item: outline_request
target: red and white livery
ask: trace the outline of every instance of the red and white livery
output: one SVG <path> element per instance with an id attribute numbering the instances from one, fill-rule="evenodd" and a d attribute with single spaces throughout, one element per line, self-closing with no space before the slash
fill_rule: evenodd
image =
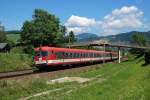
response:
<path id="1" fill-rule="evenodd" d="M 38 66 L 47 65 L 45 66 L 61 65 L 66 65 L 81 63 L 94 62 L 103 61 L 114 60 L 118 58 L 118 57 L 117 53 L 113 52 L 108 52 L 92 50 L 88 50 L 74 49 L 64 48 L 60 48 L 44 46 L 43 47 L 39 47 L 34 49 L 35 53 L 35 55 L 34 60 L 36 65 Z"/>

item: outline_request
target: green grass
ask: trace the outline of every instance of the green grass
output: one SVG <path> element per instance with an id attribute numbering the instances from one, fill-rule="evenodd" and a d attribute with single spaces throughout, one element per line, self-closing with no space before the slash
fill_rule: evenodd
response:
<path id="1" fill-rule="evenodd" d="M 0 53 L 0 72 L 13 71 L 18 70 L 27 69 L 31 68 L 31 66 L 33 62 L 32 57 L 28 56 L 30 55 L 24 54 L 23 54 L 21 50 L 19 49 L 21 48 L 14 48 L 9 52 L 11 53 Z"/>
<path id="2" fill-rule="evenodd" d="M 141 65 L 145 62 L 137 60 L 133 60 L 133 61 L 122 62 L 121 64 L 111 63 L 101 65 L 103 67 L 99 67 L 100 65 L 94 65 L 92 66 L 97 66 L 96 68 L 83 72 L 73 73 L 69 72 L 61 75 L 61 74 L 56 77 L 69 76 L 79 76 L 83 77 L 92 78 L 97 77 L 95 80 L 81 84 L 74 82 L 70 83 L 66 83 L 50 85 L 46 84 L 46 81 L 53 78 L 53 77 L 46 79 L 29 79 L 20 81 L 15 81 L 11 80 L 7 81 L 0 81 L 0 96 L 2 100 L 9 99 L 16 99 L 33 95 L 34 94 L 39 93 L 45 91 L 57 89 L 62 88 L 62 89 L 57 91 L 51 92 L 48 94 L 41 96 L 29 98 L 32 100 L 84 100 L 149 100 L 150 98 L 150 94 L 149 96 L 150 90 L 150 65 L 146 66 Z"/>
<path id="3" fill-rule="evenodd" d="M 7 34 L 7 36 L 8 40 L 13 42 L 16 43 L 17 43 L 20 38 L 20 34 Z"/>
<path id="4" fill-rule="evenodd" d="M 140 65 L 144 62 L 138 63 L 136 61 L 132 62 L 125 62 L 121 64 L 115 65 L 106 64 L 105 68 L 103 68 L 100 70 L 96 70 L 88 74 L 82 75 L 85 76 L 89 76 L 89 77 L 98 75 L 99 74 L 103 75 L 101 77 L 107 80 L 101 83 L 98 82 L 84 88 L 80 89 L 77 90 L 73 92 L 68 96 L 64 96 L 64 100 L 69 99 L 75 100 L 77 99 L 79 100 L 83 100 L 83 98 L 86 100 L 92 100 L 90 99 L 96 100 L 100 100 L 98 99 L 105 100 L 138 100 L 140 99 L 145 100 L 149 100 L 150 98 L 149 94 L 147 93 L 150 93 L 150 83 L 149 85 L 150 80 L 149 75 L 150 77 L 150 66 L 144 67 L 143 67 Z"/>

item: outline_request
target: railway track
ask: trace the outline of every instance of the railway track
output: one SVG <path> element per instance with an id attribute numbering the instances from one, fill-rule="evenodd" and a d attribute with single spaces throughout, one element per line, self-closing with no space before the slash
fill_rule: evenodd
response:
<path id="1" fill-rule="evenodd" d="M 27 69 L 25 70 L 20 70 L 16 71 L 4 72 L 0 72 L 0 79 L 10 78 L 14 77 L 27 75 L 32 74 L 35 72 L 31 69 Z"/>
<path id="2" fill-rule="evenodd" d="M 71 66 L 72 67 L 69 66 L 61 68 L 63 67 L 59 67 L 55 69 L 55 68 L 51 70 L 39 71 L 34 71 L 33 69 L 23 70 L 18 71 L 4 72 L 0 72 L 0 80 L 4 79 L 13 78 L 22 78 L 28 76 L 30 77 L 35 76 L 37 75 L 41 77 L 57 75 L 57 74 L 69 71 L 80 70 L 89 69 L 93 65 L 87 64 L 89 65 L 85 65 Z"/>
<path id="3" fill-rule="evenodd" d="M 38 71 L 31 69 L 22 70 L 16 71 L 4 72 L 0 72 L 0 80 L 3 79 L 11 78 L 28 76 L 32 75 L 30 76 L 34 75 L 47 76 L 53 76 L 53 74 L 56 74 L 61 73 L 67 71 L 71 71 L 78 70 L 82 69 L 80 70 L 84 69 L 88 69 L 92 66 L 95 65 L 99 64 L 98 65 L 102 63 L 96 63 L 94 64 L 90 64 L 84 65 L 86 64 L 81 65 L 77 65 L 64 67 L 64 65 L 62 68 L 62 66 L 55 69 L 52 69 L 48 71 L 49 70 L 43 71 Z M 112 62 L 108 62 L 106 63 L 110 63 Z"/>

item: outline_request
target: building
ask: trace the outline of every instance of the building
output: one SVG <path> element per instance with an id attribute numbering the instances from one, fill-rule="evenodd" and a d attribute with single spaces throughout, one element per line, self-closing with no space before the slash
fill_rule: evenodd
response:
<path id="1" fill-rule="evenodd" d="M 10 47 L 8 43 L 0 43 L 0 52 L 4 52 L 2 53 L 9 52 L 10 51 Z"/>

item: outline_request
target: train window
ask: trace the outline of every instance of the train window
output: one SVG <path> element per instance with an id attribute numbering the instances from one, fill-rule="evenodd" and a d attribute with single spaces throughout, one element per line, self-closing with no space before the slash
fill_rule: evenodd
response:
<path id="1" fill-rule="evenodd" d="M 83 53 L 83 58 L 85 58 L 85 53 Z"/>
<path id="2" fill-rule="evenodd" d="M 88 57 L 90 58 L 90 53 L 88 53 Z"/>
<path id="3" fill-rule="evenodd" d="M 76 53 L 73 53 L 73 58 L 76 58 Z"/>
<path id="4" fill-rule="evenodd" d="M 80 58 L 80 53 L 78 53 L 78 58 Z"/>
<path id="5" fill-rule="evenodd" d="M 41 55 L 39 51 L 37 52 L 35 52 L 35 56 L 39 57 Z"/>
<path id="6" fill-rule="evenodd" d="M 66 56 L 65 57 L 65 52 L 62 52 L 62 57 L 65 58 Z"/>
<path id="7" fill-rule="evenodd" d="M 72 58 L 74 58 L 75 54 L 76 53 L 72 53 Z"/>
<path id="8" fill-rule="evenodd" d="M 86 53 L 86 59 L 88 57 L 88 53 Z"/>
<path id="9" fill-rule="evenodd" d="M 82 53 L 80 53 L 80 58 L 82 58 Z"/>
<path id="10" fill-rule="evenodd" d="M 92 54 L 92 59 L 94 57 L 94 53 L 90 53 Z"/>
<path id="11" fill-rule="evenodd" d="M 84 52 L 83 55 L 84 59 L 86 57 Z"/>
<path id="12" fill-rule="evenodd" d="M 80 53 L 77 53 L 77 58 L 80 58 Z"/>
<path id="13" fill-rule="evenodd" d="M 66 54 L 67 58 L 71 58 L 71 53 L 70 52 L 66 52 Z"/>
<path id="14" fill-rule="evenodd" d="M 82 53 L 80 53 L 80 58 L 82 58 Z"/>
<path id="15" fill-rule="evenodd" d="M 47 57 L 49 55 L 48 52 L 49 51 L 37 51 L 36 53 L 35 51 L 35 56 L 39 56 L 37 57 L 42 56 Z"/>
<path id="16" fill-rule="evenodd" d="M 82 58 L 84 58 L 84 53 L 82 53 Z"/>
<path id="17" fill-rule="evenodd" d="M 76 53 L 76 58 L 79 58 L 79 53 Z"/>
<path id="18" fill-rule="evenodd" d="M 74 54 L 76 53 L 72 53 L 72 58 L 75 58 L 76 55 Z"/>
<path id="19" fill-rule="evenodd" d="M 86 58 L 88 58 L 88 53 L 86 53 Z"/>
<path id="20" fill-rule="evenodd" d="M 80 58 L 82 58 L 82 53 L 80 53 Z"/>
<path id="21" fill-rule="evenodd" d="M 77 58 L 77 53 L 74 53 L 74 54 L 73 58 Z"/>
<path id="22" fill-rule="evenodd" d="M 87 53 L 85 53 L 85 57 L 87 58 Z"/>
<path id="23" fill-rule="evenodd" d="M 72 58 L 76 58 L 76 53 L 72 53 Z"/>
<path id="24" fill-rule="evenodd" d="M 92 56 L 90 52 L 90 54 L 90 59 Z"/>
<path id="25" fill-rule="evenodd" d="M 73 58 L 73 53 L 70 53 L 69 56 L 69 58 Z"/>
<path id="26" fill-rule="evenodd" d="M 106 57 L 109 57 L 109 54 L 106 54 Z"/>
<path id="27" fill-rule="evenodd" d="M 69 58 L 69 53 L 67 52 L 65 52 L 65 58 Z"/>
<path id="28" fill-rule="evenodd" d="M 95 57 L 98 57 L 97 52 Z"/>
<path id="29" fill-rule="evenodd" d="M 48 52 L 46 51 L 42 51 L 41 54 L 43 56 L 48 56 Z"/>
<path id="30" fill-rule="evenodd" d="M 101 57 L 101 54 L 99 54 L 99 57 Z"/>
<path id="31" fill-rule="evenodd" d="M 94 53 L 94 57 L 96 57 L 96 55 L 98 54 Z"/>
<path id="32" fill-rule="evenodd" d="M 59 59 L 63 58 L 63 52 L 55 52 L 56 58 L 60 58 Z"/>

